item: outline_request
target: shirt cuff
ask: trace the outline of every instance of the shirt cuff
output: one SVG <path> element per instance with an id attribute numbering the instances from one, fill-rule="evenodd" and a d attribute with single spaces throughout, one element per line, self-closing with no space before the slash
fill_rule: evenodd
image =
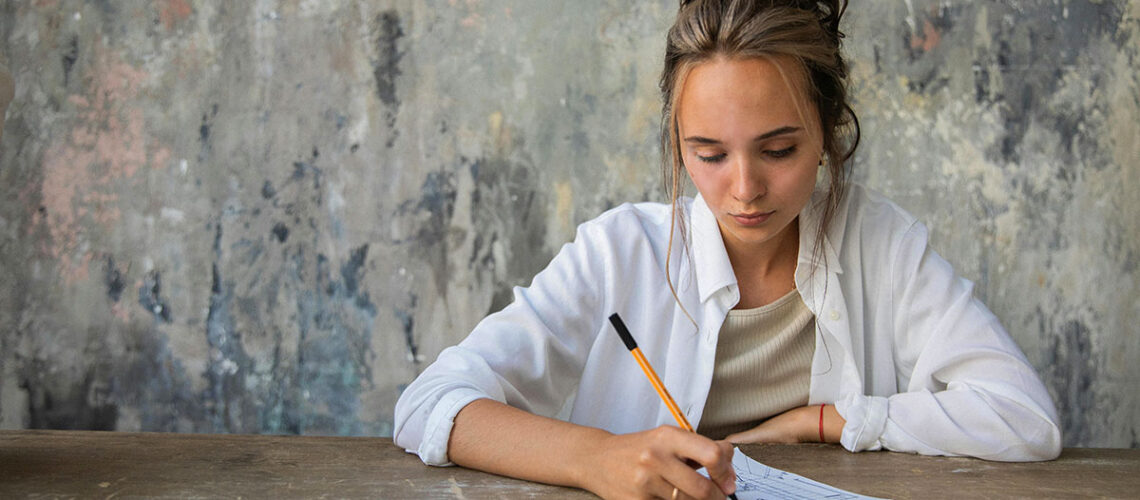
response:
<path id="1" fill-rule="evenodd" d="M 448 460 L 447 450 L 455 417 L 461 409 L 470 403 L 478 399 L 488 398 L 486 394 L 473 388 L 457 388 L 446 393 L 435 406 L 428 419 L 425 434 L 416 452 L 422 461 L 427 465 L 444 466 L 454 465 Z"/>
<path id="2" fill-rule="evenodd" d="M 885 430 L 888 412 L 888 401 L 886 397 L 867 396 L 860 394 L 853 394 L 836 402 L 835 406 L 838 413 L 843 416 L 846 422 L 841 435 L 841 444 L 851 452 L 882 450 L 881 437 Z"/>

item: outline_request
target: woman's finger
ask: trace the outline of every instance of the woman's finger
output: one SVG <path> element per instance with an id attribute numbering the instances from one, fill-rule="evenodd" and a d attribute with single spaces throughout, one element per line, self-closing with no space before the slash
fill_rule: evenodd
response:
<path id="1" fill-rule="evenodd" d="M 732 467 L 732 445 L 724 441 L 713 441 L 694 433 L 685 433 L 678 442 L 680 446 L 676 453 L 676 460 L 670 462 L 664 472 L 669 480 L 687 494 L 696 498 L 719 498 L 735 490 L 735 471 Z M 708 478 L 698 473 L 689 464 L 693 462 L 707 470 Z"/>
<path id="2" fill-rule="evenodd" d="M 662 473 L 671 486 L 675 487 L 688 498 L 708 499 L 713 498 L 722 499 L 727 493 L 709 478 L 702 475 L 692 468 L 686 465 L 683 460 L 677 459 L 668 463 Z M 671 487 L 665 498 L 671 498 L 672 490 Z"/>
<path id="3" fill-rule="evenodd" d="M 763 423 L 761 425 L 748 430 L 728 435 L 724 440 L 731 443 L 742 444 L 766 442 L 770 441 L 771 437 L 769 432 Z"/>

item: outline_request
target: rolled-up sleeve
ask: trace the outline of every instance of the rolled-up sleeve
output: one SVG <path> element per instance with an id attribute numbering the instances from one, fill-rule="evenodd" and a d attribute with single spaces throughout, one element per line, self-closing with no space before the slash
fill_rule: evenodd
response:
<path id="1" fill-rule="evenodd" d="M 396 434 L 396 442 L 410 452 L 418 455 L 425 464 L 441 466 L 450 465 L 447 452 L 448 441 L 455 417 L 462 408 L 475 400 L 489 397 L 484 392 L 468 387 L 464 387 L 443 391 L 437 391 L 438 399 L 433 402 L 429 401 L 417 408 L 404 408 L 409 414 L 400 421 L 404 424 Z"/>
<path id="2" fill-rule="evenodd" d="M 860 394 L 852 394 L 847 397 L 835 402 L 836 410 L 845 417 L 846 421 L 841 437 L 841 444 L 850 451 L 872 451 L 882 449 L 880 438 L 885 427 L 887 418 L 888 398 L 884 397 L 868 396 Z"/>

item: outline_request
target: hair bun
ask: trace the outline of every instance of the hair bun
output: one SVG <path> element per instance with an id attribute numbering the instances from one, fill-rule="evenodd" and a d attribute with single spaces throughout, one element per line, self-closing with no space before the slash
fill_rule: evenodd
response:
<path id="1" fill-rule="evenodd" d="M 847 0 L 793 0 L 787 3 L 790 6 L 815 13 L 819 19 L 821 24 L 827 32 L 836 42 L 844 36 L 839 27 L 841 19 L 846 10 L 848 4 Z"/>

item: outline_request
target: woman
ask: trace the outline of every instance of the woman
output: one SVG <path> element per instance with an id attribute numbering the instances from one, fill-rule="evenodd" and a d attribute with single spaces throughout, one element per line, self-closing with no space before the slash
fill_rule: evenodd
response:
<path id="1" fill-rule="evenodd" d="M 847 3 L 838 1 L 696 0 L 683 3 L 668 38 L 663 77 L 663 154 L 672 203 L 622 205 L 579 227 L 576 237 L 527 288 L 515 288 L 515 302 L 481 322 L 462 344 L 448 349 L 404 392 L 397 406 L 394 440 L 429 464 L 452 463 L 526 479 L 585 488 L 604 497 L 722 497 L 734 490 L 730 443 L 827 441 L 854 451 L 879 449 L 1013 461 L 1054 459 L 1060 452 L 1060 435 L 1054 406 L 1034 370 L 995 318 L 972 294 L 972 283 L 957 277 L 948 263 L 927 247 L 927 229 L 891 201 L 847 181 L 847 164 L 858 142 L 858 124 L 846 98 L 846 65 L 840 53 L 839 22 Z M 619 312 L 698 434 L 681 431 L 605 318 Z M 696 199 L 681 197 L 681 175 L 688 175 L 698 190 Z M 697 474 L 689 463 L 707 467 L 711 480 Z M 568 422 L 550 418 L 568 409 Z"/>

